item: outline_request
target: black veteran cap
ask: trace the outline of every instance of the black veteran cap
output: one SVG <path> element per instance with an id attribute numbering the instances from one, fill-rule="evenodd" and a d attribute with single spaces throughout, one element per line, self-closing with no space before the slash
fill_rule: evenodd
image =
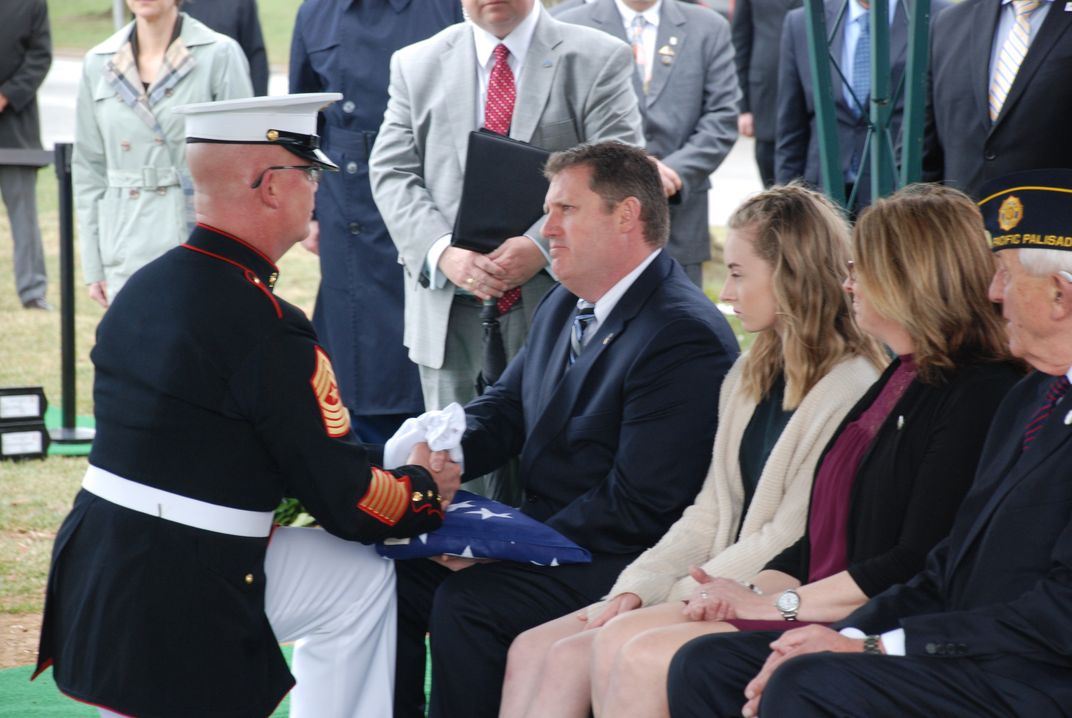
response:
<path id="1" fill-rule="evenodd" d="M 318 111 L 329 104 L 342 98 L 341 93 L 308 93 L 280 96 L 218 101 L 183 105 L 175 108 L 173 112 L 186 116 L 186 135 L 188 143 L 257 144 L 277 144 L 298 156 L 311 161 L 328 170 L 338 170 L 338 166 L 319 149 L 319 138 L 316 132 Z"/>
<path id="2" fill-rule="evenodd" d="M 982 189 L 979 205 L 994 251 L 1013 248 L 1030 248 L 1072 250 L 1072 169 L 1049 169 L 1019 172 L 988 182 Z"/>

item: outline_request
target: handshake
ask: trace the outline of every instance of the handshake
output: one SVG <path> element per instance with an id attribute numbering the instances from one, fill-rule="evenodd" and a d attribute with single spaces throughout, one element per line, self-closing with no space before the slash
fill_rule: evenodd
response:
<path id="1" fill-rule="evenodd" d="M 459 404 L 453 403 L 442 410 L 426 412 L 419 417 L 408 419 L 386 443 L 384 451 L 384 468 L 390 469 L 405 464 L 420 466 L 428 471 L 437 485 L 444 507 L 451 501 L 459 488 L 464 467 L 461 440 L 465 430 L 465 412 Z"/>
<path id="2" fill-rule="evenodd" d="M 447 450 L 432 451 L 427 443 L 422 441 L 415 444 L 409 453 L 405 463 L 409 465 L 418 465 L 427 470 L 435 482 L 441 499 L 441 505 L 445 508 L 452 500 L 460 485 L 460 480 L 462 469 L 461 465 L 450 458 L 450 454 Z"/>

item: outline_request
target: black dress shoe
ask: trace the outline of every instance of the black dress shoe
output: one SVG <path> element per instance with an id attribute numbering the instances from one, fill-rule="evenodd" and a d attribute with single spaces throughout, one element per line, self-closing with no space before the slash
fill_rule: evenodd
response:
<path id="1" fill-rule="evenodd" d="M 23 307 L 26 309 L 30 309 L 48 311 L 52 311 L 52 305 L 43 298 L 37 298 L 31 299 L 23 303 Z"/>

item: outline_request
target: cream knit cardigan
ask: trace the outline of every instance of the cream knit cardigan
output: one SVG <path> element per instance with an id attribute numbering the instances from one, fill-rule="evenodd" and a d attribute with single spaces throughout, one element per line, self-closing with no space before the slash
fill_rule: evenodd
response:
<path id="1" fill-rule="evenodd" d="M 846 414 L 880 375 L 865 358 L 850 358 L 838 364 L 812 388 L 790 418 L 764 466 L 736 543 L 744 496 L 739 464 L 739 447 L 757 404 L 741 389 L 743 354 L 726 375 L 720 391 L 719 424 L 714 443 L 713 456 L 705 481 L 694 502 L 656 545 L 644 552 L 621 573 L 606 598 L 626 592 L 638 594 L 644 606 L 686 598 L 697 584 L 688 574 L 689 566 L 701 566 L 709 575 L 741 580 L 755 576 L 770 559 L 800 538 L 804 531 L 812 483 L 818 459 Z M 601 613 L 605 600 L 589 607 L 589 617 Z"/>

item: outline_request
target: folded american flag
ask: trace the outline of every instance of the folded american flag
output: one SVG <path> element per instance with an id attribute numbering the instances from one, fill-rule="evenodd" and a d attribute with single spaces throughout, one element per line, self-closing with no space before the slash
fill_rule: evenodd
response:
<path id="1" fill-rule="evenodd" d="M 458 491 L 452 504 L 447 507 L 445 519 L 441 528 L 433 532 L 406 539 L 388 539 L 376 545 L 376 550 L 383 556 L 394 559 L 421 558 L 445 554 L 470 558 L 483 558 L 513 561 L 548 566 L 573 563 L 587 563 L 591 561 L 590 553 L 551 528 L 516 509 L 490 499 L 464 491 Z"/>

